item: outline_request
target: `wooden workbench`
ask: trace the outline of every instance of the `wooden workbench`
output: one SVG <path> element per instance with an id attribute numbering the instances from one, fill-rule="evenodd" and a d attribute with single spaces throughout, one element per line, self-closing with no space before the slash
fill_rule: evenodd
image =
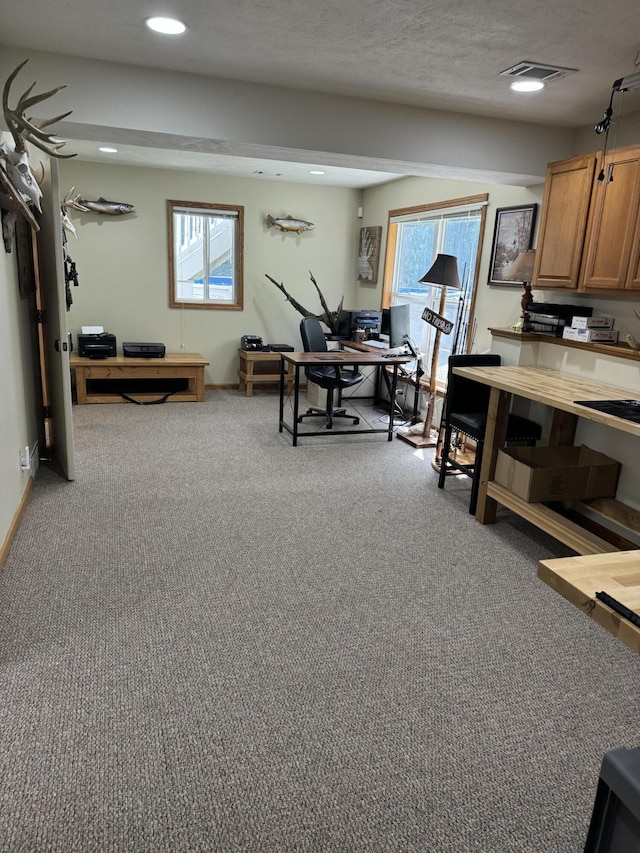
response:
<path id="1" fill-rule="evenodd" d="M 538 577 L 633 650 L 640 654 L 640 628 L 618 614 L 594 595 L 598 591 L 603 591 L 640 616 L 640 549 L 615 553 L 562 558 L 540 561 L 538 565 Z"/>
<path id="2" fill-rule="evenodd" d="M 512 394 L 553 408 L 553 418 L 548 445 L 565 445 L 573 443 L 578 417 L 640 437 L 640 423 L 624 419 L 578 404 L 576 400 L 594 401 L 599 400 L 636 399 L 637 392 L 553 370 L 535 367 L 498 366 L 494 367 L 456 367 L 454 373 L 487 385 L 491 389 L 476 515 L 476 519 L 484 524 L 495 522 L 497 503 L 505 506 L 564 543 L 580 554 L 606 553 L 618 550 L 617 546 L 576 524 L 543 504 L 526 502 L 493 480 L 498 449 L 503 446 Z"/>
<path id="3" fill-rule="evenodd" d="M 134 380 L 149 379 L 153 380 L 182 379 L 187 381 L 187 389 L 170 394 L 167 400 L 174 402 L 204 402 L 205 396 L 204 369 L 209 363 L 202 355 L 195 353 L 182 353 L 168 354 L 161 358 L 132 358 L 119 356 L 102 359 L 91 359 L 74 354 L 70 355 L 70 367 L 75 370 L 77 401 L 79 405 L 91 403 L 118 403 L 127 402 L 119 391 L 110 391 L 108 387 L 110 379 L 114 385 L 128 379 Z M 158 390 L 132 392 L 127 395 L 138 401 L 152 400 L 162 396 L 161 383 Z M 87 383 L 93 380 L 106 380 L 100 390 L 87 391 Z"/>

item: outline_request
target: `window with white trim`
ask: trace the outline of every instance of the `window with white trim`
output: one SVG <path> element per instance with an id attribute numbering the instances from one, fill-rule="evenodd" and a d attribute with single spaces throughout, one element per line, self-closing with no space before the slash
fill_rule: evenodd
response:
<path id="1" fill-rule="evenodd" d="M 244 207 L 238 206 L 176 201 L 168 200 L 170 289 L 170 307 L 241 310 L 243 306 L 243 225 Z"/>
<path id="2" fill-rule="evenodd" d="M 415 346 L 424 353 L 423 360 L 426 367 L 431 364 L 435 340 L 435 328 L 421 319 L 426 306 L 455 323 L 450 335 L 440 335 L 437 362 L 437 384 L 443 388 L 446 383 L 448 358 L 454 347 L 457 354 L 469 351 L 472 341 L 473 310 L 480 252 L 488 197 L 484 194 L 473 197 L 389 212 L 383 300 L 383 307 L 408 303 L 411 307 L 410 333 Z M 455 255 L 463 291 L 448 289 L 420 282 L 439 253 Z"/>

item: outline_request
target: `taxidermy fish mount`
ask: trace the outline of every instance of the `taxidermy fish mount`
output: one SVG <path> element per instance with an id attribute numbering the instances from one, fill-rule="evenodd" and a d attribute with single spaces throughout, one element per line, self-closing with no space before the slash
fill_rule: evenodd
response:
<path id="1" fill-rule="evenodd" d="M 31 170 L 27 153 L 27 142 L 38 148 L 51 157 L 69 159 L 77 154 L 62 155 L 59 150 L 67 143 L 47 133 L 43 129 L 69 116 L 72 111 L 38 122 L 25 116 L 25 112 L 67 87 L 62 85 L 41 94 L 32 94 L 35 82 L 21 95 L 14 110 L 9 105 L 10 89 L 18 74 L 28 61 L 28 59 L 20 63 L 8 77 L 3 89 L 2 104 L 5 123 L 13 138 L 13 148 L 7 143 L 0 144 L 0 205 L 2 209 L 3 233 L 6 252 L 10 252 L 17 215 L 21 213 L 35 231 L 40 229 L 30 205 L 41 212 L 40 203 L 42 192 Z"/>
<path id="2" fill-rule="evenodd" d="M 131 204 L 119 202 L 109 201 L 102 197 L 95 200 L 89 200 L 85 198 L 80 194 L 73 195 L 76 187 L 72 187 L 63 200 L 62 206 L 65 211 L 69 208 L 82 212 L 91 212 L 106 215 L 116 216 L 129 214 L 135 212 L 135 207 Z"/>
<path id="3" fill-rule="evenodd" d="M 299 234 L 304 232 L 313 230 L 315 227 L 314 223 L 299 219 L 289 216 L 281 218 L 276 218 L 268 214 L 265 221 L 267 228 L 275 228 L 283 232 L 294 232 Z"/>
<path id="4" fill-rule="evenodd" d="M 307 309 L 288 293 L 283 284 L 278 282 L 266 273 L 265 275 L 286 297 L 286 298 L 299 313 L 304 317 L 314 317 L 323 323 L 330 329 L 332 334 L 338 334 L 338 322 L 342 309 L 344 297 L 341 299 L 336 311 L 330 311 L 323 295 L 313 275 L 310 270 L 310 279 L 316 289 L 320 299 L 321 304 L 324 310 L 320 314 L 312 312 Z"/>

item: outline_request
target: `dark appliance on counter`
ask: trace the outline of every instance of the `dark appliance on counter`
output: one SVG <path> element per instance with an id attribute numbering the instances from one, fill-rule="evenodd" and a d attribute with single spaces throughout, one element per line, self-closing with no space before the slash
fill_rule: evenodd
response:
<path id="1" fill-rule="evenodd" d="M 573 316 L 592 316 L 593 311 L 592 307 L 581 305 L 535 302 L 531 302 L 527 308 L 529 319 L 523 327 L 523 332 L 530 332 L 549 335 L 562 338 L 564 326 L 570 326 Z"/>

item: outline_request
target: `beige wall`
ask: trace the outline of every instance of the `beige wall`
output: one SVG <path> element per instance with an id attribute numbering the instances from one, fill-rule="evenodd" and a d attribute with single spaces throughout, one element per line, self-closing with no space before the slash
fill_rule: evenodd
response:
<path id="1" fill-rule="evenodd" d="M 538 202 L 537 221 L 539 225 L 544 184 L 533 187 L 511 187 L 473 182 L 412 178 L 406 178 L 380 187 L 366 190 L 364 194 L 364 225 L 383 224 L 383 246 L 386 239 L 386 229 L 389 210 L 473 195 L 485 192 L 489 194 L 485 232 L 481 258 L 475 311 L 476 331 L 471 351 L 480 352 L 493 348 L 489 327 L 510 327 L 520 317 L 522 288 L 487 284 L 496 213 L 497 208 Z M 595 314 L 613 316 L 621 338 L 628 333 L 640 338 L 640 322 L 634 314 L 635 300 L 608 297 L 539 289 L 534 286 L 533 293 L 535 301 L 544 302 L 582 304 L 592 306 Z M 371 290 L 371 299 L 379 305 L 382 291 L 382 276 L 376 286 L 360 286 Z M 533 245 L 537 245 L 537 225 Z"/>
<path id="2" fill-rule="evenodd" d="M 488 192 L 489 200 L 476 307 L 477 330 L 474 351 L 491 348 L 489 325 L 510 326 L 519 317 L 521 288 L 486 285 L 496 208 L 541 201 L 543 186 L 528 188 L 424 178 L 407 178 L 361 191 L 149 169 L 68 162 L 60 163 L 61 185 L 67 192 L 72 186 L 88 198 L 104 197 L 136 204 L 135 216 L 111 217 L 70 212 L 79 238 L 69 237 L 69 250 L 77 265 L 80 287 L 72 289 L 74 304 L 68 316 L 70 330 L 76 335 L 83 325 L 101 325 L 116 335 L 119 346 L 124 340 L 161 341 L 172 351 L 199 351 L 212 362 L 207 372 L 208 383 L 221 384 L 236 382 L 236 350 L 241 334 L 259 334 L 268 342 L 299 344 L 299 315 L 265 277 L 265 272 L 282 282 L 306 308 L 321 311 L 308 275 L 312 270 L 332 309 L 344 294 L 346 307 L 376 308 L 380 307 L 387 219 L 391 209 Z M 169 309 L 165 203 L 167 198 L 245 205 L 245 307 L 243 312 Z M 383 225 L 383 241 L 377 286 L 356 282 L 357 237 L 361 225 Z M 264 227 L 265 214 L 290 214 L 315 222 L 315 231 L 297 237 Z M 364 205 L 364 219 L 357 219 L 357 205 Z"/>
<path id="3" fill-rule="evenodd" d="M 415 178 L 406 178 L 395 182 L 366 190 L 364 196 L 364 222 L 368 225 L 383 225 L 383 246 L 386 238 L 388 210 L 397 209 L 485 193 L 489 193 L 489 199 L 479 275 L 475 317 L 477 322 L 477 329 L 472 349 L 476 352 L 491 348 L 491 337 L 488 331 L 488 326 L 509 326 L 516 322 L 520 314 L 521 287 L 504 287 L 487 284 L 496 209 L 521 204 L 541 203 L 543 186 L 523 188 L 473 182 Z M 375 300 L 380 304 L 382 288 L 382 276 L 375 288 L 369 284 L 369 289 L 376 291 Z"/>
<path id="4" fill-rule="evenodd" d="M 30 51 L 28 78 L 68 86 L 55 96 L 55 109 L 59 114 L 71 109 L 72 115 L 55 128 L 63 139 L 80 139 L 157 148 L 199 151 L 348 166 L 421 176 L 462 177 L 497 182 L 513 185 L 532 185 L 543 179 L 547 162 L 571 155 L 572 128 L 464 114 L 286 88 L 260 85 L 164 70 Z M 0 79 L 4 79 L 24 56 L 24 51 L 4 45 L 0 51 Z"/>
<path id="5" fill-rule="evenodd" d="M 30 345 L 31 337 L 29 329 L 29 298 L 19 293 L 15 250 L 10 254 L 5 253 L 4 246 L 0 244 L 0 399 L 2 403 L 0 407 L 0 549 L 5 540 L 29 481 L 29 474 L 20 470 L 19 459 L 20 450 L 28 444 L 31 450 L 37 442 L 37 427 L 35 418 L 36 380 L 34 373 L 35 358 Z"/>
<path id="6" fill-rule="evenodd" d="M 99 324 L 116 334 L 119 344 L 126 340 L 163 341 L 170 351 L 198 351 L 211 361 L 206 380 L 213 385 L 237 383 L 236 351 L 242 334 L 260 334 L 267 342 L 299 345 L 299 315 L 265 277 L 265 272 L 284 283 L 293 296 L 313 312 L 321 308 L 308 275 L 312 270 L 332 309 L 344 295 L 346 307 L 379 308 L 388 210 L 487 192 L 489 200 L 476 307 L 477 330 L 473 350 L 481 351 L 492 347 L 488 326 L 509 326 L 520 315 L 520 289 L 486 285 L 496 208 L 542 201 L 542 185 L 529 188 L 425 178 L 406 178 L 363 191 L 179 172 L 67 162 L 60 163 L 61 187 L 95 199 L 100 196 L 136 205 L 135 216 L 111 217 L 71 212 L 79 238 L 69 237 L 69 250 L 78 267 L 80 286 L 72 289 L 74 304 L 66 319 L 75 336 L 82 325 Z M 166 198 L 245 205 L 245 309 L 241 312 L 168 309 Z M 0 390 L 3 405 L 0 409 L 0 544 L 5 539 L 29 478 L 19 471 L 18 453 L 27 444 L 32 448 L 37 440 L 34 364 L 30 349 L 29 302 L 19 294 L 14 254 L 0 253 Z M 375 286 L 356 283 L 359 228 L 363 225 L 383 225 L 379 281 Z M 590 302 L 599 313 L 609 313 L 617 318 L 617 327 L 639 335 L 632 302 L 533 290 L 538 300 Z M 286 235 L 264 226 L 266 214 L 299 216 L 317 223 L 315 231 L 298 236 Z M 357 207 L 364 205 L 364 219 L 357 219 Z"/>
<path id="7" fill-rule="evenodd" d="M 69 328 L 76 336 L 82 325 L 100 325 L 115 334 L 119 345 L 125 340 L 162 341 L 169 351 L 200 351 L 211 363 L 205 376 L 208 384 L 228 384 L 237 382 L 236 349 L 243 334 L 260 334 L 266 342 L 300 345 L 298 328 L 301 317 L 265 277 L 265 272 L 284 284 L 294 297 L 313 312 L 322 310 L 308 275 L 312 270 L 331 308 L 336 308 L 343 295 L 348 308 L 380 308 L 388 210 L 486 193 L 489 197 L 476 303 L 476 332 L 472 349 L 477 352 L 492 348 L 489 327 L 511 326 L 519 317 L 522 288 L 487 285 L 496 210 L 501 207 L 542 202 L 543 185 L 528 188 L 426 178 L 405 178 L 362 191 L 272 181 L 64 161 L 60 163 L 61 186 L 66 193 L 72 188 L 89 198 L 103 197 L 136 205 L 134 216 L 112 217 L 70 212 L 79 238 L 69 237 L 69 250 L 77 265 L 80 287 L 71 289 L 74 303 L 68 315 Z M 243 311 L 169 309 L 166 206 L 167 198 L 245 205 L 245 305 Z M 358 236 L 361 225 L 382 225 L 383 233 L 378 284 L 357 283 Z M 615 315 L 618 329 L 637 332 L 630 302 L 533 289 L 538 301 L 593 303 L 595 312 Z M 297 236 L 265 228 L 266 214 L 298 216 L 316 223 L 315 231 Z M 357 219 L 357 206 L 364 206 L 364 219 Z"/>
<path id="8" fill-rule="evenodd" d="M 298 330 L 301 316 L 265 277 L 266 273 L 282 283 L 300 303 L 313 312 L 323 310 L 308 274 L 312 271 L 331 309 L 335 309 L 344 294 L 346 306 L 353 299 L 356 286 L 360 191 L 253 179 L 242 179 L 185 172 L 98 165 L 69 161 L 60 163 L 61 186 L 66 193 L 73 187 L 88 199 L 103 197 L 136 205 L 135 215 L 116 217 L 70 212 L 79 237 L 69 237 L 68 249 L 78 268 L 79 287 L 71 289 L 74 303 L 68 315 L 69 330 L 76 336 L 83 325 L 101 325 L 116 336 L 119 347 L 123 341 L 162 341 L 170 352 L 201 352 L 211 363 L 206 373 L 207 384 L 237 383 L 237 350 L 242 334 L 258 334 L 269 343 L 286 343 L 302 348 Z M 245 209 L 244 257 L 244 311 L 169 309 L 166 199 L 243 205 Z M 266 215 L 289 215 L 315 222 L 315 230 L 297 236 L 265 228 Z"/>

